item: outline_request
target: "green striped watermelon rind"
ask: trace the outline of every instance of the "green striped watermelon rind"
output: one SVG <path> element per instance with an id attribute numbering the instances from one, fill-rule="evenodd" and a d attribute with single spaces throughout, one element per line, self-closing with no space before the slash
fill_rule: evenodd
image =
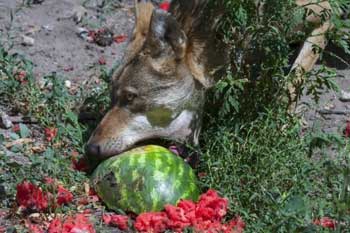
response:
<path id="1" fill-rule="evenodd" d="M 139 147 L 110 158 L 100 164 L 95 170 L 91 178 L 93 186 L 98 194 L 109 209 L 117 211 L 121 210 L 138 214 L 143 212 L 156 211 L 161 211 L 166 203 L 175 205 L 181 199 L 187 199 L 197 201 L 200 193 L 197 183 L 197 179 L 191 167 L 180 158 L 162 146 L 149 145 L 147 146 Z M 159 182 L 164 180 L 168 182 Z"/>

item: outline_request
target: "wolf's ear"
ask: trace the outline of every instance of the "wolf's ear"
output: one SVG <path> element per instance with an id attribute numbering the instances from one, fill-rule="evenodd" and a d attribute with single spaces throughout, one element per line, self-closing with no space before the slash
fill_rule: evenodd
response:
<path id="1" fill-rule="evenodd" d="M 149 27 L 150 22 L 154 7 L 150 0 L 135 0 L 135 10 L 136 26 L 135 24 L 134 34 L 139 34 L 139 36 L 144 36 L 148 33 Z"/>
<path id="2" fill-rule="evenodd" d="M 151 51 L 153 55 L 160 55 L 165 48 L 170 45 L 174 52 L 177 59 L 182 59 L 185 55 L 187 43 L 187 38 L 185 32 L 181 29 L 180 25 L 173 16 L 169 13 L 165 11 L 158 9 L 154 9 L 153 12 L 150 24 L 149 32 L 147 40 L 148 43 L 151 47 L 153 51 Z"/>

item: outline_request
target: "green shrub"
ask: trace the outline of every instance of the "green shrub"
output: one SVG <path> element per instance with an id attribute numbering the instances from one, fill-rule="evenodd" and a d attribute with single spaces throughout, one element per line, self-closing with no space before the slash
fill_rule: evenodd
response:
<path id="1" fill-rule="evenodd" d="M 288 98 L 286 88 L 293 78 L 289 72 L 295 47 L 291 45 L 298 41 L 302 42 L 307 36 L 305 32 L 293 33 L 294 26 L 303 22 L 304 10 L 294 4 L 294 0 L 281 1 L 277 0 L 255 1 L 224 0 L 225 10 L 218 30 L 222 32 L 229 47 L 231 62 L 226 75 L 209 94 L 204 129 L 201 138 L 202 155 L 199 172 L 206 175 L 201 179 L 204 188 L 215 188 L 230 199 L 232 204 L 230 213 L 242 215 L 247 223 L 247 232 L 322 232 L 313 224 L 313 220 L 327 215 L 338 220 L 337 232 L 346 232 L 350 222 L 348 215 L 350 209 L 348 184 L 350 167 L 347 142 L 341 136 L 324 134 L 317 131 L 304 133 L 297 117 L 287 114 Z M 323 65 L 320 69 L 306 74 L 306 81 L 299 91 L 312 96 L 317 101 L 323 89 L 338 89 L 334 82 L 335 71 Z M 345 27 L 349 27 L 349 21 L 341 21 L 339 15 L 335 15 L 332 19 L 336 26 L 327 36 L 335 43 L 348 52 Z M 337 158 L 331 158 L 327 152 L 330 146 L 338 145 Z M 324 151 L 324 155 L 317 158 L 309 158 L 315 148 Z M 256 3 L 265 4 L 265 14 L 259 16 Z M 345 4 L 346 1 L 332 1 L 333 5 Z"/>
<path id="2" fill-rule="evenodd" d="M 269 0 L 261 1 L 223 0 L 221 1 L 212 1 L 212 8 L 220 3 L 224 4 L 224 12 L 219 21 L 218 31 L 224 35 L 224 39 L 229 48 L 230 56 L 230 65 L 227 71 L 227 76 L 218 83 L 214 96 L 216 100 L 215 105 L 221 107 L 221 114 L 229 115 L 236 114 L 238 118 L 243 117 L 248 120 L 254 119 L 258 114 L 266 109 L 275 108 L 287 108 L 288 101 L 287 88 L 294 78 L 290 70 L 298 48 L 306 39 L 314 26 L 305 23 L 305 10 L 301 7 L 296 5 L 294 0 Z M 325 68 L 319 71 L 306 74 L 306 82 L 300 87 L 299 94 L 305 89 L 317 100 L 321 89 L 326 88 L 336 89 L 333 79 L 336 74 L 329 69 Z M 348 45 L 349 31 L 344 29 L 350 28 L 350 20 L 341 20 L 339 14 L 335 11 L 332 18 L 335 28 L 327 34 L 328 38 L 348 52 L 349 44 Z M 348 4 L 345 0 L 333 0 L 331 5 L 336 6 Z M 306 30 L 296 31 L 297 25 L 303 25 Z M 324 11 L 322 14 L 326 15 L 330 12 Z"/>
<path id="3" fill-rule="evenodd" d="M 203 133 L 203 142 L 205 142 L 200 170 L 206 174 L 201 180 L 205 188 L 213 188 L 218 190 L 232 201 L 231 214 L 241 214 L 247 223 L 248 232 L 302 232 L 309 228 L 313 228 L 313 220 L 325 215 L 350 223 L 347 215 L 338 216 L 339 212 L 334 202 L 349 203 L 346 199 L 340 200 L 339 196 L 342 191 L 344 180 L 349 175 L 342 173 L 348 170 L 350 166 L 348 162 L 344 163 L 344 157 L 340 155 L 335 161 L 327 156 L 317 160 L 310 159 L 308 151 L 312 140 L 319 134 L 301 137 L 299 125 L 286 117 L 283 111 L 267 111 L 252 122 L 244 124 L 236 123 L 233 119 L 222 121 L 214 119 L 208 124 L 212 125 Z M 326 141 L 334 143 L 335 139 Z M 330 173 L 331 166 L 335 172 Z M 348 211 L 350 206 L 347 204 L 346 210 Z"/>

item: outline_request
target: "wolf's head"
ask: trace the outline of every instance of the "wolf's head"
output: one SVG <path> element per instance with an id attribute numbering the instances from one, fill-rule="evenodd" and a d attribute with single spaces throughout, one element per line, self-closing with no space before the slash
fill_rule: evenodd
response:
<path id="1" fill-rule="evenodd" d="M 208 22 L 203 22 L 205 1 L 183 1 L 172 2 L 170 13 L 156 8 L 149 1 L 143 1 L 136 3 L 136 22 L 133 36 L 128 46 L 122 63 L 113 76 L 112 83 L 112 105 L 110 109 L 93 133 L 87 144 L 87 155 L 94 160 L 101 160 L 124 151 L 138 143 L 148 139 L 161 138 L 192 143 L 197 143 L 201 120 L 201 112 L 204 102 L 204 92 L 213 82 L 211 74 L 217 66 L 217 64 L 221 64 L 225 56 L 218 51 L 218 46 L 214 42 L 212 31 L 213 25 Z"/>

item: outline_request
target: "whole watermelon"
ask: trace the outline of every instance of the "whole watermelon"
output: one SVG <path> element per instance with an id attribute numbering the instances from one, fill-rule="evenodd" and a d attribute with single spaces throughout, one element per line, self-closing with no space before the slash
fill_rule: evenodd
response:
<path id="1" fill-rule="evenodd" d="M 156 211 L 162 210 L 165 204 L 171 204 L 175 205 L 180 199 L 190 199 L 196 201 L 199 195 L 199 191 L 196 177 L 191 167 L 180 158 L 168 150 L 159 146 L 150 145 L 139 147 L 110 158 L 104 161 L 97 167 L 92 176 L 92 183 L 97 193 L 108 208 L 115 210 L 121 210 L 138 214 L 143 212 Z"/>

